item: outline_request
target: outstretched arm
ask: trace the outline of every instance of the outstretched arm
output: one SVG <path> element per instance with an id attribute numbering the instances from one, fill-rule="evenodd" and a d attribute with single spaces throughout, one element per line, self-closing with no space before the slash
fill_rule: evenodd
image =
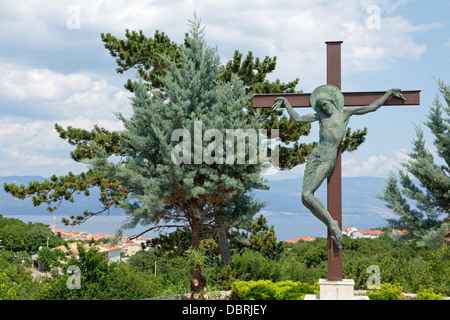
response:
<path id="1" fill-rule="evenodd" d="M 299 116 L 292 107 L 286 98 L 282 97 L 280 97 L 275 100 L 275 103 L 272 108 L 274 110 L 284 105 L 286 108 L 291 118 L 297 123 L 310 123 L 318 120 L 317 114 L 310 114 L 303 116 Z"/>
<path id="2" fill-rule="evenodd" d="M 388 99 L 392 96 L 406 100 L 402 94 L 400 89 L 389 89 L 383 96 L 367 106 L 355 107 L 347 107 L 343 110 L 348 113 L 350 114 L 348 115 L 361 115 L 378 110 L 381 106 L 385 104 Z"/>

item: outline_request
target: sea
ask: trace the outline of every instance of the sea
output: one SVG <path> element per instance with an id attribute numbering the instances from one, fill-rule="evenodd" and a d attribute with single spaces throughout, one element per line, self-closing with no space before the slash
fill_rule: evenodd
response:
<path id="1" fill-rule="evenodd" d="M 278 241 L 283 241 L 306 236 L 321 237 L 327 237 L 327 231 L 326 226 L 313 216 L 301 215 L 266 215 L 267 223 L 274 226 L 275 233 Z M 114 235 L 124 222 L 127 217 L 124 215 L 103 215 L 95 216 L 90 218 L 80 225 L 74 226 L 65 226 L 61 221 L 61 217 L 69 218 L 66 216 L 56 215 L 57 229 L 64 229 L 73 230 L 95 234 L 101 233 L 105 233 Z M 368 230 L 374 228 L 382 227 L 387 225 L 386 219 L 378 217 L 345 217 L 344 214 L 342 223 L 343 227 L 348 227 L 352 226 L 360 230 Z M 34 223 L 39 222 L 48 225 L 52 224 L 53 214 L 43 215 L 19 215 L 3 214 L 3 217 L 19 219 L 26 223 L 30 222 Z M 136 235 L 152 227 L 139 225 L 132 229 L 128 229 L 124 230 L 123 235 L 129 237 Z M 160 234 L 169 234 L 174 229 L 165 229 L 160 232 L 156 231 L 147 232 L 141 237 L 149 238 L 156 237 Z"/>

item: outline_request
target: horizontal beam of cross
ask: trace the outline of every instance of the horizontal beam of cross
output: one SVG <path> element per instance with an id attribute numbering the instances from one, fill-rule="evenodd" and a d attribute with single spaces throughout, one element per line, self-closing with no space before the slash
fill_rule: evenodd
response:
<path id="1" fill-rule="evenodd" d="M 310 107 L 310 93 L 281 93 L 277 94 L 256 94 L 252 99 L 254 108 L 263 108 L 272 107 L 274 100 L 278 97 L 284 97 L 288 100 L 292 107 Z M 345 101 L 344 106 L 362 106 L 369 105 L 384 95 L 386 91 L 375 91 L 371 92 L 343 92 Z M 385 105 L 420 105 L 420 94 L 421 90 L 411 90 L 409 91 L 402 91 L 403 96 L 406 98 L 406 101 L 399 98 L 393 97 L 386 102 Z"/>

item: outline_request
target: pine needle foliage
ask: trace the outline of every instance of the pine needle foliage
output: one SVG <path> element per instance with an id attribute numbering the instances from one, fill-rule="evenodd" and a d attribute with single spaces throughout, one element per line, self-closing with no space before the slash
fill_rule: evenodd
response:
<path id="1" fill-rule="evenodd" d="M 449 218 L 450 212 L 450 87 L 441 80 L 437 80 L 440 93 L 446 103 L 446 107 L 437 95 L 424 123 L 430 130 L 435 138 L 433 142 L 438 160 L 428 148 L 427 150 L 423 129 L 416 125 L 416 138 L 412 143 L 412 151 L 408 153 L 409 158 L 400 165 L 404 168 L 396 173 L 391 172 L 383 193 L 377 197 L 386 202 L 386 206 L 394 212 L 400 218 L 387 220 L 392 227 L 408 230 L 407 238 L 418 240 L 419 244 L 437 248 L 445 245 L 450 226 Z"/>

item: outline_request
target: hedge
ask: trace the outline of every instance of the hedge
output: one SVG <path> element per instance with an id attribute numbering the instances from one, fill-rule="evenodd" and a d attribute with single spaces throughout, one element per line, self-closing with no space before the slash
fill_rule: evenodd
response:
<path id="1" fill-rule="evenodd" d="M 258 281 L 237 281 L 233 283 L 231 287 L 232 295 L 231 299 L 240 300 L 303 300 L 306 294 L 319 294 L 318 286 L 297 282 L 289 281 L 273 282 L 269 280 L 260 280 Z"/>

